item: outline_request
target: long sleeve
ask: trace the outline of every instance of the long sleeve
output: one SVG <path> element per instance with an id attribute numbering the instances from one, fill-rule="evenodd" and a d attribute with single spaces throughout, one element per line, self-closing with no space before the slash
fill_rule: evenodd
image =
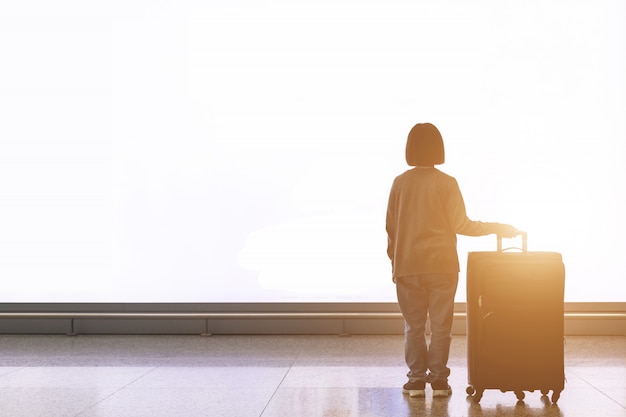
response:
<path id="1" fill-rule="evenodd" d="M 489 223 L 478 221 L 474 221 L 469 218 L 466 213 L 466 208 L 463 197 L 457 182 L 453 177 L 449 182 L 448 191 L 449 200 L 447 202 L 448 217 L 449 217 L 454 233 L 469 236 L 482 236 L 494 233 L 496 223 Z"/>

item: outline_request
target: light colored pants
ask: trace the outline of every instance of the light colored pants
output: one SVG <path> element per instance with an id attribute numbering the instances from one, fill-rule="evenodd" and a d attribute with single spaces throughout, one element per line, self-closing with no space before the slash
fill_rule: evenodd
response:
<path id="1" fill-rule="evenodd" d="M 438 381 L 446 381 L 451 372 L 447 365 L 449 356 L 454 308 L 454 299 L 458 283 L 458 273 L 450 274 L 427 274 L 398 278 L 396 282 L 398 302 L 405 321 L 405 359 L 409 369 L 408 375 L 410 382 L 419 381 L 431 382 Z M 427 317 L 430 318 L 431 337 L 429 346 L 425 334 Z"/>

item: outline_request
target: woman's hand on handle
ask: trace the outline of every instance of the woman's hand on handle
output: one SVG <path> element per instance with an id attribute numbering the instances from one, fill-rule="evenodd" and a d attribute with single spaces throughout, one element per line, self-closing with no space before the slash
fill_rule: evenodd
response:
<path id="1" fill-rule="evenodd" d="M 496 223 L 495 225 L 496 227 L 494 232 L 495 234 L 504 238 L 512 238 L 516 236 L 520 233 L 514 226 L 507 224 Z"/>

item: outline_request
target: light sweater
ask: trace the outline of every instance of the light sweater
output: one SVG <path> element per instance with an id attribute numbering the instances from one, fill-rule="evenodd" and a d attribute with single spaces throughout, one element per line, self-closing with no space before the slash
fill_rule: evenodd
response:
<path id="1" fill-rule="evenodd" d="M 415 167 L 395 178 L 390 193 L 386 219 L 386 228 L 388 236 L 388 255 L 391 260 L 393 278 L 429 273 L 454 273 L 460 271 L 457 250 L 457 234 L 472 236 L 480 236 L 495 233 L 499 224 L 473 221 L 467 217 L 464 201 L 457 182 L 455 178 L 433 167 Z"/>

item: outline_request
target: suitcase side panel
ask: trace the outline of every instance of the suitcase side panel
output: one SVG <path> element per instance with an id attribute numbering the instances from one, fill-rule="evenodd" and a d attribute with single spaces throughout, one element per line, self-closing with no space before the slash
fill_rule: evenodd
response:
<path id="1" fill-rule="evenodd" d="M 470 385 L 488 389 L 517 390 L 551 389 L 562 390 L 564 381 L 563 348 L 563 314 L 564 268 L 560 254 L 553 252 L 504 253 L 499 252 L 473 252 L 468 256 L 467 291 L 468 378 Z"/>

